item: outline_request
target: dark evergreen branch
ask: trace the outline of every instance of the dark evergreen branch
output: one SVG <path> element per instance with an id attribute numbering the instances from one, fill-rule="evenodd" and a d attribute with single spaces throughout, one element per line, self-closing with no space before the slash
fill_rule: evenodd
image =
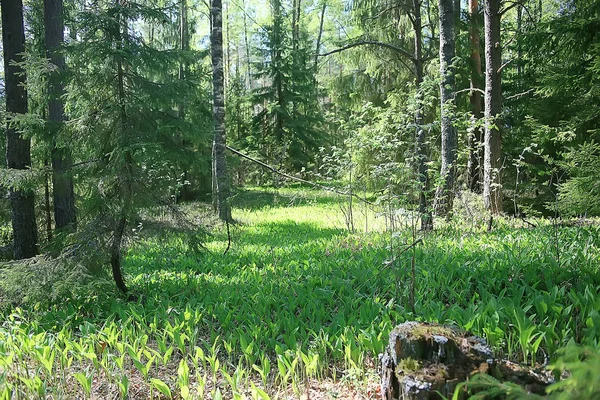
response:
<path id="1" fill-rule="evenodd" d="M 413 55 L 407 51 L 399 47 L 387 43 L 376 41 L 368 40 L 364 40 L 353 43 L 347 45 L 342 47 L 323 54 L 319 54 L 320 57 L 331 55 L 337 53 L 359 46 L 366 45 L 372 45 L 381 47 L 389 49 L 398 53 L 414 61 Z"/>
<path id="2" fill-rule="evenodd" d="M 372 16 L 368 16 L 363 19 L 367 20 L 376 20 L 378 19 L 385 14 L 399 7 L 399 5 L 395 4 L 382 10 L 377 13 L 376 15 Z"/>
<path id="3" fill-rule="evenodd" d="M 516 6 L 523 5 L 523 3 L 521 2 L 508 2 L 511 3 L 509 6 L 499 12 L 499 13 L 501 16 L 503 15 L 510 10 Z"/>

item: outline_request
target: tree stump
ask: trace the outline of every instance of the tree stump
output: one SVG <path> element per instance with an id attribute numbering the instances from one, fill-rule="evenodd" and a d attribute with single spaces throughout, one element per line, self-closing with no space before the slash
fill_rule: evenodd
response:
<path id="1" fill-rule="evenodd" d="M 396 327 L 390 334 L 389 343 L 383 354 L 379 354 L 382 398 L 386 400 L 399 399 L 415 400 L 440 399 L 438 392 L 444 396 L 451 397 L 457 385 L 472 375 L 479 372 L 488 372 L 494 360 L 491 349 L 483 339 L 471 335 L 454 327 L 416 322 L 406 322 Z"/>
<path id="2" fill-rule="evenodd" d="M 412 400 L 441 399 L 440 394 L 451 399 L 458 384 L 467 381 L 473 375 L 480 373 L 488 374 L 497 380 L 504 382 L 511 382 L 522 387 L 525 392 L 543 395 L 547 386 L 553 382 L 553 375 L 542 367 L 534 368 L 502 359 L 494 360 L 491 349 L 483 339 L 472 335 L 455 327 L 417 322 L 406 322 L 396 327 L 390 334 L 389 344 L 383 353 L 379 355 L 382 399 L 387 400 L 397 399 Z M 470 387 L 474 390 L 482 390 L 475 387 Z M 462 397 L 466 397 L 466 391 Z"/>

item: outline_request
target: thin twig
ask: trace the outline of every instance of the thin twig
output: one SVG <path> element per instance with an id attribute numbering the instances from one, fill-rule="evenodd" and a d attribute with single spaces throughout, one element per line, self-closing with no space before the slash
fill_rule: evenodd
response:
<path id="1" fill-rule="evenodd" d="M 226 223 L 228 242 L 227 247 L 224 252 L 223 255 L 226 255 L 230 249 L 231 245 L 231 239 L 230 226 L 229 219 L 226 219 Z"/>
<path id="2" fill-rule="evenodd" d="M 527 91 L 510 96 L 506 97 L 505 100 L 506 101 L 517 98 L 519 98 L 528 94 L 534 91 L 536 89 L 532 88 L 528 90 Z"/>
<path id="3" fill-rule="evenodd" d="M 476 91 L 484 95 L 485 95 L 485 91 L 481 89 L 477 88 L 466 88 L 468 89 L 463 89 L 456 92 L 456 94 L 459 94 L 465 92 Z"/>

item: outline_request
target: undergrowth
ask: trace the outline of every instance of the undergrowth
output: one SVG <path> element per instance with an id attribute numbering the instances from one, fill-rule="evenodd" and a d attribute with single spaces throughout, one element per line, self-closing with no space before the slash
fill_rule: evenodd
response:
<path id="1" fill-rule="evenodd" d="M 341 381 L 355 387 L 368 388 L 391 328 L 407 319 L 456 324 L 486 338 L 498 355 L 529 365 L 556 363 L 559 350 L 571 342 L 597 349 L 600 336 L 600 229 L 597 225 L 517 227 L 504 223 L 488 234 L 484 228 L 454 229 L 449 225 L 426 237 L 415 248 L 416 283 L 415 312 L 410 311 L 409 281 L 412 252 L 398 253 L 402 246 L 413 242 L 409 232 L 387 233 L 383 226 L 384 217 L 371 211 L 355 212 L 358 227 L 368 227 L 369 232 L 348 233 L 338 197 L 311 191 L 283 189 L 276 191 L 248 191 L 235 198 L 231 249 L 223 256 L 228 241 L 223 227 L 207 238 L 205 251 L 194 250 L 181 234 L 147 231 L 128 250 L 124 264 L 125 275 L 140 301 L 126 302 L 115 292 L 103 290 L 83 297 L 63 298 L 46 308 L 4 304 L 0 334 L 0 398 L 28 399 L 33 397 L 78 398 L 251 398 L 263 399 L 302 395 L 312 382 Z M 362 396 L 375 396 L 365 389 Z"/>

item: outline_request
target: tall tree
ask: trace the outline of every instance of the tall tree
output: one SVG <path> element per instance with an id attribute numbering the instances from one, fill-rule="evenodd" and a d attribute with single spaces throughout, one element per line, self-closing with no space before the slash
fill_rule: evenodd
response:
<path id="1" fill-rule="evenodd" d="M 501 17 L 500 6 L 501 0 L 485 0 L 484 6 L 485 52 L 486 67 L 485 112 L 484 163 L 483 199 L 485 207 L 495 214 L 502 212 L 501 165 L 501 126 L 500 115 L 502 104 L 501 79 Z"/>
<path id="2" fill-rule="evenodd" d="M 50 75 L 48 81 L 49 87 L 48 122 L 52 135 L 52 170 L 54 215 L 55 225 L 57 229 L 70 226 L 74 228 L 76 224 L 75 198 L 72 178 L 69 174 L 69 168 L 72 163 L 70 151 L 66 145 L 59 143 L 58 137 L 64 124 L 64 107 L 62 97 L 64 90 L 61 79 L 65 69 L 65 60 L 59 49 L 64 41 L 63 6 L 63 0 L 44 0 L 44 11 L 45 41 L 47 56 L 56 67 L 56 71 Z"/>
<path id="3" fill-rule="evenodd" d="M 211 0 L 210 19 L 211 17 L 211 55 L 213 70 L 213 108 L 214 128 L 213 151 L 213 179 L 215 183 L 217 211 L 220 219 L 226 221 L 231 221 L 231 211 L 228 203 L 229 191 L 229 184 L 227 175 L 226 154 L 225 106 L 224 70 L 223 59 L 222 4 L 222 0 Z"/>
<path id="4" fill-rule="evenodd" d="M 454 4 L 452 0 L 439 0 L 440 47 L 439 51 L 440 61 L 440 73 L 441 77 L 440 86 L 441 114 L 441 183 L 436 192 L 434 208 L 438 215 L 446 215 L 451 211 L 452 207 L 454 194 L 453 189 L 456 171 L 457 131 L 453 123 L 453 118 L 456 92 L 454 74 L 450 67 L 455 56 L 454 13 Z"/>
<path id="5" fill-rule="evenodd" d="M 470 88 L 471 86 L 470 100 L 471 110 L 473 118 L 473 128 L 468 137 L 468 149 L 469 153 L 467 165 L 467 182 L 469 189 L 475 192 L 481 192 L 482 172 L 483 159 L 482 154 L 483 131 L 480 122 L 483 116 L 483 95 L 484 81 L 482 72 L 481 57 L 480 53 L 479 6 L 478 0 L 469 0 L 469 22 L 470 54 Z"/>
<path id="6" fill-rule="evenodd" d="M 266 158 L 270 159 L 281 168 L 289 168 L 299 171 L 313 161 L 318 148 L 326 141 L 322 131 L 322 113 L 317 99 L 315 73 L 311 60 L 313 43 L 308 44 L 306 32 L 300 25 L 296 2 L 291 24 L 287 13 L 280 0 L 270 0 L 272 20 L 261 35 L 261 54 L 267 62 L 257 67 L 257 82 L 264 83 L 254 90 L 252 100 L 260 111 L 254 115 L 254 126 L 259 137 L 254 141 Z M 297 40 L 294 27 L 298 27 Z"/>
<path id="7" fill-rule="evenodd" d="M 2 29 L 5 79 L 6 109 L 9 116 L 28 113 L 27 94 L 25 87 L 26 76 L 22 65 L 25 42 L 22 0 L 1 0 L 0 5 L 2 16 Z M 9 192 L 14 245 L 13 254 L 15 259 L 22 259 L 31 257 L 37 254 L 37 230 L 34 205 L 34 191 L 19 187 L 10 187 Z M 9 120 L 6 132 L 6 150 L 7 168 L 18 170 L 28 170 L 31 166 L 30 139 L 24 138 L 20 130 L 14 121 Z"/>
<path id="8" fill-rule="evenodd" d="M 425 75 L 425 66 L 431 58 L 431 48 L 432 40 L 428 39 L 428 34 L 435 36 L 434 26 L 431 22 L 431 15 L 428 11 L 430 3 L 421 0 L 395 1 L 392 6 L 386 1 L 377 2 L 367 1 L 357 1 L 355 8 L 360 18 L 363 28 L 368 32 L 374 31 L 373 26 L 384 25 L 385 36 L 399 38 L 401 42 L 400 46 L 384 42 L 369 40 L 370 33 L 365 35 L 365 40 L 352 44 L 339 50 L 360 45 L 372 45 L 392 50 L 400 56 L 400 65 L 406 65 L 408 60 L 412 65 L 410 71 L 416 87 L 414 116 L 415 134 L 415 167 L 418 181 L 419 203 L 419 212 L 421 216 L 421 229 L 425 231 L 433 229 L 432 211 L 429 205 L 429 176 L 427 164 L 428 159 L 427 136 L 425 126 L 426 103 L 423 86 Z M 412 49 L 410 43 L 404 41 L 403 38 L 413 37 Z M 413 32 L 406 29 L 407 24 L 406 18 Z M 423 21 L 423 12 L 430 21 Z M 388 31 L 389 27 L 394 27 L 394 32 Z"/>
<path id="9" fill-rule="evenodd" d="M 415 80 L 417 91 L 417 107 L 415 113 L 417 170 L 420 187 L 419 194 L 419 211 L 421 215 L 421 229 L 427 231 L 433 229 L 433 220 L 431 211 L 428 205 L 427 193 L 429 186 L 427 163 L 426 133 L 424 127 L 424 107 L 423 94 L 420 88 L 423 82 L 424 76 L 423 35 L 423 26 L 421 8 L 422 2 L 419 0 L 413 0 L 412 18 L 410 18 L 414 32 L 414 55 L 410 58 L 414 65 L 415 75 Z"/>
<path id="10" fill-rule="evenodd" d="M 180 0 L 179 21 L 179 46 L 182 53 L 190 51 L 189 42 L 190 42 L 189 35 L 188 12 L 187 0 Z M 181 174 L 181 181 L 180 198 L 184 200 L 189 200 L 191 196 L 188 181 L 188 167 L 185 158 L 183 158 L 180 172 Z M 185 102 L 187 97 L 182 95 L 178 102 L 178 118 L 183 121 L 186 117 Z M 186 79 L 186 75 L 188 67 L 187 62 L 183 60 L 179 64 L 178 78 L 183 83 Z M 181 132 L 178 131 L 176 137 L 176 144 L 181 147 L 188 147 Z"/>

